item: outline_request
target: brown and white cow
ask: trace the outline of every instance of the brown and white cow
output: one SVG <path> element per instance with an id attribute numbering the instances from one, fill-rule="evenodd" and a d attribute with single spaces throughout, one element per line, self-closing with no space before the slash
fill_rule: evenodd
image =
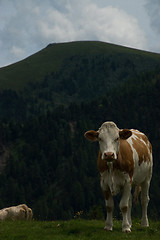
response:
<path id="1" fill-rule="evenodd" d="M 105 230 L 112 231 L 113 225 L 113 210 L 114 206 L 113 197 L 121 191 L 122 195 L 120 203 L 120 207 L 122 214 L 123 219 L 122 224 L 122 232 L 130 232 L 132 224 L 131 219 L 131 212 L 132 200 L 131 191 L 132 185 L 137 186 L 137 190 L 141 188 L 141 194 L 142 216 L 141 225 L 145 227 L 149 226 L 147 214 L 147 210 L 149 199 L 149 187 L 152 174 L 152 148 L 151 144 L 145 134 L 142 133 L 137 130 L 130 129 L 132 130 L 125 129 L 121 130 L 117 127 L 115 123 L 111 122 L 104 122 L 97 132 L 93 130 L 88 131 L 84 134 L 87 139 L 91 141 L 99 141 L 99 146 L 100 148 L 98 158 L 98 168 L 100 175 L 100 182 L 105 198 L 107 213 L 106 223 Z"/>

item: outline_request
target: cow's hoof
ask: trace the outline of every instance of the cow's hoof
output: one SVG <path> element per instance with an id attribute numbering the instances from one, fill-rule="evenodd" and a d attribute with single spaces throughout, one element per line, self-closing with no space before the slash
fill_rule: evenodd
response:
<path id="1" fill-rule="evenodd" d="M 112 226 L 105 226 L 104 229 L 106 231 L 112 231 L 113 230 Z"/>
<path id="2" fill-rule="evenodd" d="M 131 233 L 131 229 L 129 228 L 125 228 L 121 230 L 123 231 L 121 232 L 127 233 Z"/>
<path id="3" fill-rule="evenodd" d="M 141 220 L 141 226 L 144 227 L 149 227 L 149 223 L 148 218 L 145 218 Z"/>

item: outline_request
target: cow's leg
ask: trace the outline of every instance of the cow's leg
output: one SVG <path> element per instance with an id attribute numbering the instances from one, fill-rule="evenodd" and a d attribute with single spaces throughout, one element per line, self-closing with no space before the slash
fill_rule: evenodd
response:
<path id="1" fill-rule="evenodd" d="M 141 225 L 144 227 L 148 227 L 149 225 L 147 214 L 147 210 L 149 201 L 149 189 L 150 181 L 146 180 L 148 181 L 143 182 L 143 184 L 141 184 L 141 198 L 142 212 L 142 216 Z"/>
<path id="2" fill-rule="evenodd" d="M 131 190 L 131 184 L 128 182 L 126 182 L 123 189 L 122 196 L 120 203 L 120 207 L 122 214 L 123 219 L 122 224 L 122 231 L 125 232 L 131 232 L 131 221 L 130 217 L 128 220 L 128 215 L 130 215 L 131 206 L 130 206 Z"/>
<path id="3" fill-rule="evenodd" d="M 106 224 L 107 225 L 103 228 L 107 231 L 112 231 L 113 227 L 113 215 L 114 203 L 113 198 L 110 192 L 111 191 L 104 191 L 105 200 L 107 213 Z"/>
<path id="4" fill-rule="evenodd" d="M 130 225 L 130 229 L 132 226 L 131 214 L 132 206 L 132 194 L 130 194 L 129 202 L 128 209 L 128 220 Z"/>

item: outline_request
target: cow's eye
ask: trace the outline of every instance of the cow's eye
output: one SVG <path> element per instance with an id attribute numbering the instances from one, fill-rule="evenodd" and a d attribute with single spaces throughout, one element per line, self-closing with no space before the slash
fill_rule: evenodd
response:
<path id="1" fill-rule="evenodd" d="M 102 141 L 102 139 L 100 138 L 97 139 L 100 141 Z"/>

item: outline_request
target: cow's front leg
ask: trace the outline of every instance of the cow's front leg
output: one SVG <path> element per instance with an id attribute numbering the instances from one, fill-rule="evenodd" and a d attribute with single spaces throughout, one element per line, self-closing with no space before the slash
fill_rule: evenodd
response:
<path id="1" fill-rule="evenodd" d="M 121 209 L 123 219 L 122 224 L 122 231 L 125 232 L 131 232 L 131 219 L 128 219 L 128 218 L 130 214 L 131 209 L 129 208 L 132 207 L 128 204 L 130 204 L 131 194 L 131 186 L 130 182 L 126 182 L 123 189 L 122 196 L 120 203 L 120 211 Z"/>
<path id="2" fill-rule="evenodd" d="M 106 222 L 106 224 L 104 228 L 107 231 L 112 231 L 113 229 L 113 213 L 114 205 L 113 198 L 109 190 L 108 191 L 104 191 L 105 200 L 107 213 Z"/>
<path id="3" fill-rule="evenodd" d="M 106 224 L 107 225 L 103 228 L 107 231 L 112 231 L 113 229 L 113 213 L 114 205 L 113 198 L 110 192 L 111 191 L 104 191 L 105 200 L 107 213 Z"/>

